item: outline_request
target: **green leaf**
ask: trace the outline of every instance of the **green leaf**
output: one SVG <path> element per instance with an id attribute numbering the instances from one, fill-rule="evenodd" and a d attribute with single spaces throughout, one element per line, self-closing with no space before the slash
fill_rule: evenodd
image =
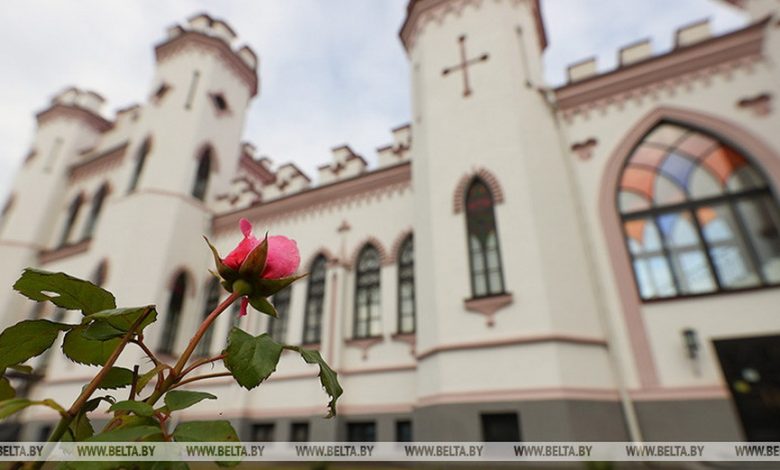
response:
<path id="1" fill-rule="evenodd" d="M 109 292 L 87 281 L 76 278 L 63 273 L 55 273 L 31 268 L 27 268 L 13 286 L 19 292 L 32 300 L 41 301 L 50 301 L 62 308 L 74 310 L 80 310 L 86 315 L 116 307 L 114 295 Z"/>
<path id="2" fill-rule="evenodd" d="M 124 387 L 132 384 L 133 376 L 133 371 L 120 367 L 111 367 L 98 386 L 99 389 L 115 389 Z"/>
<path id="3" fill-rule="evenodd" d="M 234 326 L 229 335 L 224 364 L 239 384 L 244 388 L 251 389 L 257 386 L 275 370 L 282 351 L 282 345 L 275 343 L 267 333 L 255 337 Z"/>
<path id="4" fill-rule="evenodd" d="M 225 280 L 228 281 L 229 286 L 236 279 L 238 278 L 238 272 L 224 264 L 216 248 L 211 243 L 208 238 L 204 236 L 204 238 L 206 241 L 213 254 L 214 259 L 218 274 Z"/>
<path id="5" fill-rule="evenodd" d="M 94 399 L 88 401 L 83 409 L 79 412 L 71 423 L 69 427 L 75 441 L 83 441 L 93 436 L 94 434 L 94 429 L 87 415 L 88 412 L 95 410 L 102 399 Z"/>
<path id="6" fill-rule="evenodd" d="M 123 336 L 125 332 L 114 327 L 104 320 L 96 320 L 89 324 L 83 334 L 85 338 L 99 341 L 103 341 Z"/>
<path id="7" fill-rule="evenodd" d="M 143 389 L 151 380 L 154 377 L 161 371 L 165 369 L 165 364 L 159 364 L 154 368 L 147 372 L 143 374 L 138 378 L 136 386 L 136 393 L 140 393 Z"/>
<path id="8" fill-rule="evenodd" d="M 193 391 L 171 390 L 164 396 L 164 401 L 169 411 L 173 411 L 185 409 L 205 399 L 216 399 L 217 397 L 211 393 Z"/>
<path id="9" fill-rule="evenodd" d="M 179 424 L 173 432 L 173 436 L 176 442 L 239 442 L 238 435 L 232 426 L 229 421 L 223 420 L 217 421 L 194 421 Z"/>
<path id="10" fill-rule="evenodd" d="M 139 416 L 148 417 L 152 416 L 154 413 L 152 406 L 144 402 L 132 400 L 125 400 L 114 403 L 107 411 L 130 411 Z"/>
<path id="11" fill-rule="evenodd" d="M 120 308 L 101 311 L 87 316 L 84 321 L 104 320 L 111 326 L 124 332 L 128 332 L 136 321 L 150 309 L 149 313 L 136 330 L 138 332 L 156 320 L 157 313 L 153 305 L 131 308 Z"/>
<path id="12" fill-rule="evenodd" d="M 294 282 L 308 275 L 307 273 L 300 275 L 277 279 L 261 279 L 256 282 L 256 289 L 253 294 L 265 297 L 268 297 L 273 295 L 285 288 Z"/>
<path id="13" fill-rule="evenodd" d="M 0 419 L 4 419 L 11 415 L 28 407 L 36 403 L 26 398 L 12 398 L 4 401 L 0 401 Z"/>
<path id="14" fill-rule="evenodd" d="M 158 439 L 162 438 L 162 434 L 159 426 L 145 425 L 140 425 L 136 426 L 129 426 L 112 430 L 104 433 L 99 433 L 85 440 L 89 442 L 130 442 L 134 441 Z"/>
<path id="15" fill-rule="evenodd" d="M 246 278 L 253 279 L 260 278 L 265 268 L 267 259 L 268 247 L 267 232 L 263 240 L 263 241 L 252 250 L 243 261 L 239 269 L 239 273 L 242 278 Z"/>
<path id="16" fill-rule="evenodd" d="M 264 297 L 258 295 L 249 298 L 250 305 L 258 311 L 278 319 L 278 313 L 273 305 Z"/>
<path id="17" fill-rule="evenodd" d="M 103 341 L 99 341 L 86 338 L 84 334 L 87 327 L 83 325 L 74 328 L 65 335 L 62 346 L 63 351 L 68 358 L 78 363 L 92 365 L 104 365 L 115 349 L 121 342 L 120 338 Z"/>
<path id="18" fill-rule="evenodd" d="M 304 361 L 310 364 L 317 364 L 320 369 L 319 377 L 323 387 L 331 399 L 328 404 L 328 413 L 326 417 L 329 418 L 336 416 L 336 402 L 343 392 L 342 388 L 338 382 L 337 373 L 326 363 L 317 350 L 309 350 L 296 346 L 285 346 L 285 349 L 296 351 L 300 354 Z"/>
<path id="19" fill-rule="evenodd" d="M 6 329 L 0 335 L 0 368 L 4 368 L 21 363 L 46 351 L 53 343 L 57 337 L 59 332 L 71 328 L 72 326 L 45 320 L 25 320 Z"/>
<path id="20" fill-rule="evenodd" d="M 16 396 L 16 392 L 10 384 L 9 380 L 5 377 L 0 377 L 0 401 L 3 401 L 7 400 L 12 399 Z"/>

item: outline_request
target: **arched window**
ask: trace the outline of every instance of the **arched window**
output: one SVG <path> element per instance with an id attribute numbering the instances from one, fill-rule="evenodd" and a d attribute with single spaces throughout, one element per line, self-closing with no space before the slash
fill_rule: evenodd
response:
<path id="1" fill-rule="evenodd" d="M 357 260 L 354 317 L 353 334 L 354 338 L 366 338 L 381 335 L 380 289 L 380 271 L 381 265 L 379 251 L 369 243 L 361 251 Z"/>
<path id="2" fill-rule="evenodd" d="M 495 218 L 493 197 L 486 183 L 481 178 L 474 178 L 470 185 L 466 194 L 466 214 L 472 294 L 474 298 L 489 296 L 504 293 L 504 285 L 501 258 Z"/>
<path id="3" fill-rule="evenodd" d="M 749 158 L 715 136 L 674 123 L 666 122 L 657 126 L 646 135 L 630 155 L 623 170 L 618 191 L 618 206 L 640 296 L 646 300 L 758 287 L 780 283 L 780 215 L 776 201 L 760 169 L 751 164 Z"/>
<path id="4" fill-rule="evenodd" d="M 82 241 L 91 238 L 94 232 L 97 221 L 101 213 L 105 199 L 108 193 L 108 184 L 103 184 L 94 197 L 88 219 L 84 228 L 82 236 Z"/>
<path id="5" fill-rule="evenodd" d="M 102 260 L 98 265 L 93 274 L 92 279 L 92 283 L 98 286 L 103 286 L 106 280 L 108 267 L 108 263 L 106 260 Z"/>
<path id="6" fill-rule="evenodd" d="M 204 150 L 199 159 L 195 182 L 194 182 L 192 190 L 192 196 L 202 201 L 205 200 L 207 190 L 211 167 L 212 152 L 210 147 Z"/>
<path id="7" fill-rule="evenodd" d="M 83 197 L 80 193 L 71 203 L 69 207 L 67 219 L 60 238 L 59 245 L 62 246 L 68 243 L 82 205 L 83 203 Z"/>
<path id="8" fill-rule="evenodd" d="M 325 255 L 318 255 L 311 265 L 307 290 L 307 295 L 304 316 L 303 344 L 313 344 L 321 342 L 321 335 L 324 297 L 327 266 L 327 261 Z"/>
<path id="9" fill-rule="evenodd" d="M 158 349 L 158 352 L 165 354 L 172 354 L 174 349 L 178 330 L 185 299 L 188 279 L 185 272 L 181 272 L 176 276 L 169 298 L 167 313 L 163 330 Z"/>
<path id="10" fill-rule="evenodd" d="M 149 137 L 143 143 L 140 149 L 139 149 L 130 183 L 128 190 L 129 193 L 135 190 L 138 184 L 148 154 L 151 146 Z"/>
<path id="11" fill-rule="evenodd" d="M 288 286 L 275 294 L 272 299 L 272 302 L 277 312 L 278 316 L 277 318 L 269 317 L 268 329 L 268 333 L 275 341 L 284 343 L 286 340 L 287 326 L 289 318 L 289 308 L 292 288 Z"/>
<path id="12" fill-rule="evenodd" d="M 3 207 L 2 212 L 0 212 L 0 233 L 4 229 L 5 224 L 10 217 L 10 212 L 13 206 L 15 199 L 15 195 L 11 194 L 8 198 L 5 203 Z"/>
<path id="13" fill-rule="evenodd" d="M 213 277 L 209 282 L 206 294 L 206 297 L 202 314 L 201 320 L 205 320 L 212 311 L 219 305 L 220 295 L 221 293 L 219 280 Z M 211 351 L 211 343 L 215 326 L 214 324 L 208 329 L 206 331 L 198 345 L 195 354 L 198 356 L 208 356 Z M 240 304 L 240 302 L 236 302 L 236 304 Z"/>
<path id="14" fill-rule="evenodd" d="M 410 234 L 403 243 L 400 248 L 398 256 L 398 333 L 411 333 L 415 332 L 415 298 L 413 238 Z"/>

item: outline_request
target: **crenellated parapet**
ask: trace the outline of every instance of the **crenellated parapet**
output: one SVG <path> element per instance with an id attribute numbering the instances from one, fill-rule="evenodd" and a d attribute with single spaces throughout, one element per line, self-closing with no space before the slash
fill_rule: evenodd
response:
<path id="1" fill-rule="evenodd" d="M 392 129 L 393 143 L 381 147 L 377 149 L 378 159 L 378 165 L 380 168 L 397 164 L 409 160 L 411 157 L 412 128 L 410 124 L 406 124 Z"/>
<path id="2" fill-rule="evenodd" d="M 103 97 L 94 91 L 82 90 L 75 87 L 70 87 L 55 95 L 52 100 L 49 107 L 35 115 L 40 128 L 49 122 L 59 118 L 80 120 L 98 132 L 104 132 L 112 127 L 111 122 L 104 118 L 101 114 L 101 109 L 105 101 Z"/>
<path id="3" fill-rule="evenodd" d="M 319 172 L 319 184 L 321 185 L 333 183 L 340 180 L 352 178 L 357 176 L 365 172 L 367 168 L 367 163 L 363 157 L 357 154 L 347 145 L 342 145 L 332 149 L 332 163 L 323 165 L 318 168 Z"/>
<path id="4" fill-rule="evenodd" d="M 158 63 L 163 62 L 185 51 L 194 50 L 203 51 L 214 55 L 222 61 L 226 67 L 238 76 L 250 90 L 251 96 L 256 96 L 258 89 L 259 81 L 257 73 L 258 57 L 248 45 L 235 45 L 237 38 L 236 34 L 228 24 L 221 20 L 213 18 L 205 13 L 201 13 L 189 19 L 185 25 L 175 25 L 168 28 L 166 40 L 155 47 L 155 52 Z"/>

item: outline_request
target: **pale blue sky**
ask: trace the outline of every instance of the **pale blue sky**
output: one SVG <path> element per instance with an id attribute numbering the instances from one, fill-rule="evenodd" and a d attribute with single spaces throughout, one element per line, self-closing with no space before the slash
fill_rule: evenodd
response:
<path id="1" fill-rule="evenodd" d="M 112 118 L 114 110 L 142 100 L 150 93 L 153 64 L 153 45 L 163 39 L 165 28 L 203 10 L 227 21 L 260 56 L 261 94 L 252 104 L 243 136 L 277 164 L 293 161 L 316 180 L 316 166 L 330 161 L 330 149 L 345 142 L 373 162 L 376 148 L 390 142 L 390 129 L 409 120 L 409 86 L 407 61 L 396 34 L 403 20 L 407 0 L 192 0 L 113 2 L 94 0 L 67 2 L 48 0 L 13 0 L 3 3 L 0 54 L 4 61 L 0 81 L 3 105 L 0 109 L 0 206 L 10 188 L 12 177 L 29 147 L 34 126 L 34 113 L 44 108 L 53 94 L 69 85 L 96 90 L 108 99 L 104 114 Z M 545 55 L 546 77 L 552 85 L 563 82 L 565 65 L 597 54 L 602 71 L 614 66 L 618 47 L 651 36 L 657 53 L 669 49 L 677 27 L 704 18 L 711 18 L 716 34 L 739 27 L 747 22 L 742 14 L 718 0 L 542 0 L 550 45 Z"/>

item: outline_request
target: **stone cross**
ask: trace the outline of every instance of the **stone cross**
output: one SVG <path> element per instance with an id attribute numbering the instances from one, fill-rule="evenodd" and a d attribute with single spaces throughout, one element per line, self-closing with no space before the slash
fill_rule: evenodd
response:
<path id="1" fill-rule="evenodd" d="M 465 43 L 466 38 L 465 35 L 461 35 L 458 39 L 460 51 L 460 56 L 461 60 L 459 64 L 443 69 L 442 74 L 444 76 L 456 71 L 463 71 L 463 83 L 464 87 L 463 96 L 465 97 L 469 96 L 472 92 L 469 81 L 468 70 L 469 66 L 477 63 L 486 61 L 489 57 L 487 53 L 475 58 L 467 59 Z"/>

